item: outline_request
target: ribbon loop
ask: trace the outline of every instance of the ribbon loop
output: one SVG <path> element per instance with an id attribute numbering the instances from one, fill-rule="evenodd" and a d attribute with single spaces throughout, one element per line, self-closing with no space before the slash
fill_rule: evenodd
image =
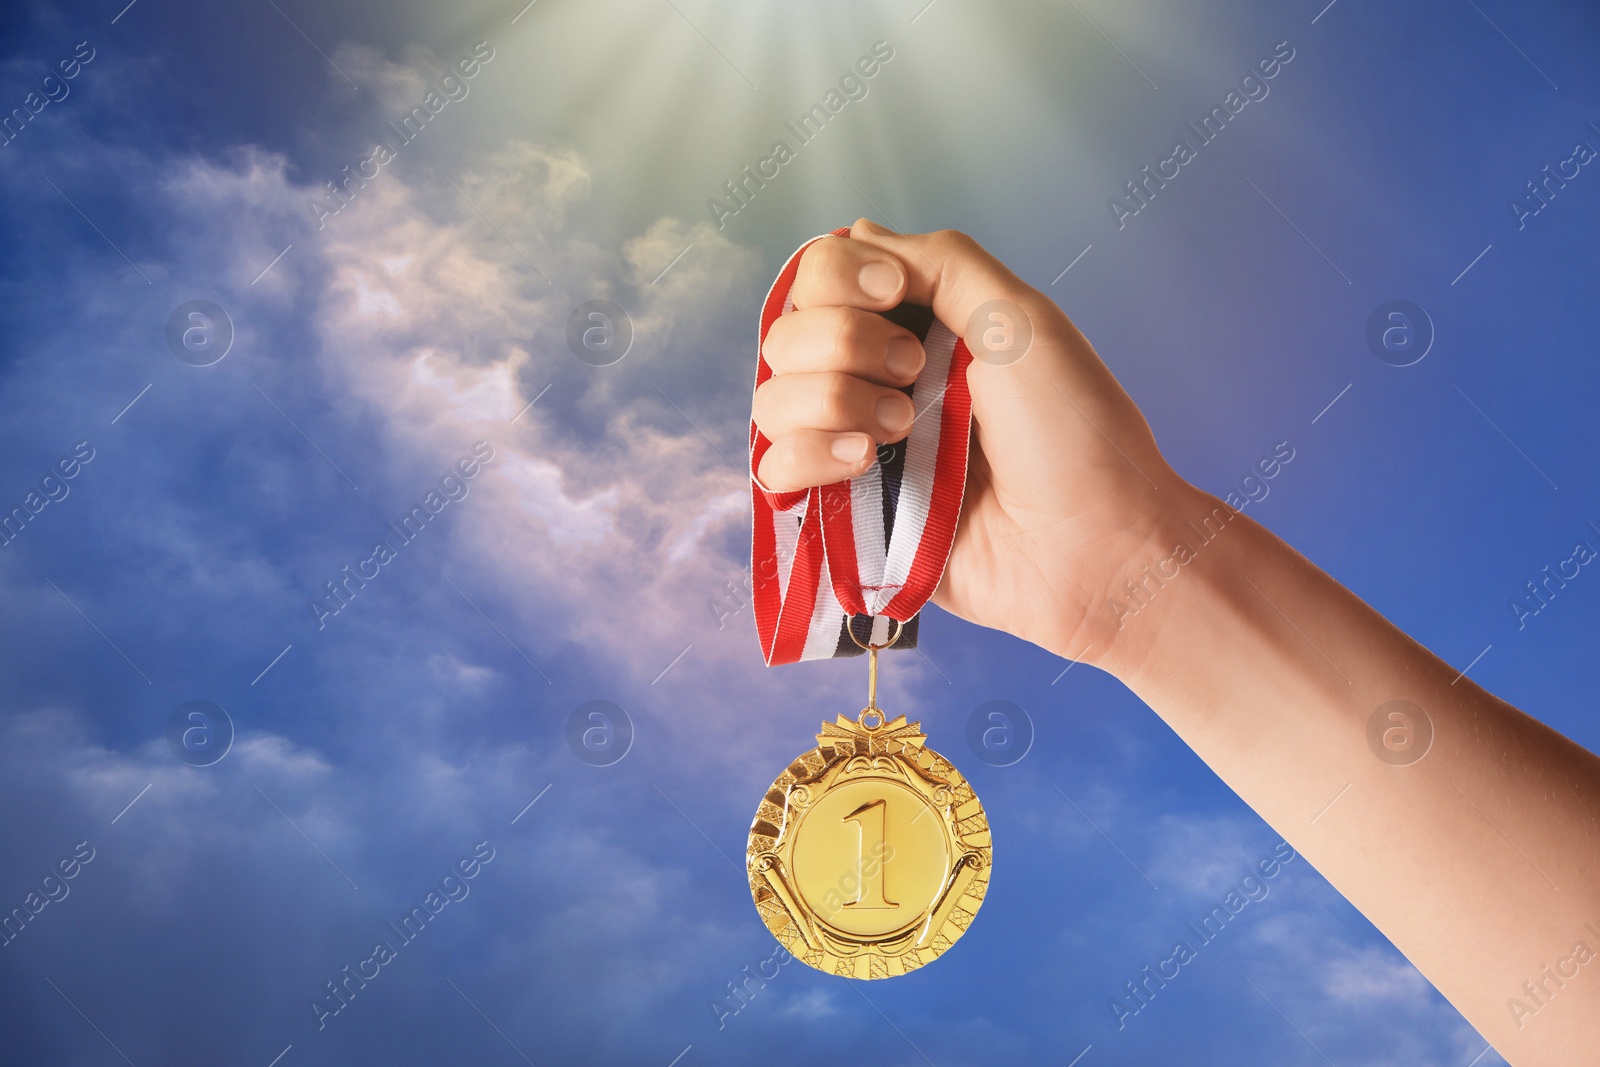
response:
<path id="1" fill-rule="evenodd" d="M 918 414 L 905 441 L 878 447 L 878 461 L 859 477 L 803 491 L 773 494 L 760 484 L 756 471 L 771 442 L 750 424 L 750 471 L 754 517 L 751 567 L 755 619 L 767 665 L 862 654 L 861 645 L 886 642 L 892 619 L 903 625 L 897 648 L 916 647 L 918 612 L 936 590 L 950 554 L 966 481 L 971 412 L 966 372 L 972 358 L 964 342 L 924 306 L 903 304 L 884 315 L 919 337 L 928 358 L 918 381 L 905 389 Z M 760 321 L 756 388 L 773 375 L 759 351 L 773 322 L 795 307 L 790 295 L 802 255 L 814 238 L 791 255 L 766 296 Z M 847 227 L 833 236 L 849 237 Z"/>

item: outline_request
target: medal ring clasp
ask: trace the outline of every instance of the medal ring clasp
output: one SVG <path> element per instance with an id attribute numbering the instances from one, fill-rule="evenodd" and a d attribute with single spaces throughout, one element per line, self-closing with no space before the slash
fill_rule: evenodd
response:
<path id="1" fill-rule="evenodd" d="M 846 630 L 853 642 L 869 653 L 869 698 L 867 706 L 858 716 L 857 724 L 868 730 L 875 730 L 881 727 L 886 720 L 886 716 L 876 703 L 878 671 L 878 654 L 880 650 L 891 647 L 896 643 L 903 632 L 904 624 L 901 620 L 891 619 L 891 632 L 888 640 L 882 643 L 862 643 L 855 635 L 853 628 L 847 625 Z M 869 719 L 877 720 L 869 725 Z"/>

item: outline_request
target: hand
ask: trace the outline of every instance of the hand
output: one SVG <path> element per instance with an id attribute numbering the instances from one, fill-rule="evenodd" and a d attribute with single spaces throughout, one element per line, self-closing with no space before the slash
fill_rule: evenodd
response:
<path id="1" fill-rule="evenodd" d="M 753 418 L 772 445 L 756 474 L 773 491 L 797 490 L 859 475 L 875 461 L 874 445 L 900 441 L 909 433 L 914 405 L 894 387 L 914 381 L 925 360 L 916 337 L 877 314 L 904 301 L 927 305 L 978 354 L 985 332 L 999 323 L 973 319 L 981 304 L 1005 300 L 1031 325 L 1032 345 L 1007 366 L 975 358 L 968 371 L 975 425 L 964 504 L 949 563 L 933 602 L 969 621 L 1013 633 L 1061 655 L 1105 664 L 1119 630 L 1107 600 L 1132 561 L 1173 540 L 1164 533 L 1190 489 L 1165 463 L 1140 412 L 1066 315 L 1047 296 L 1028 286 L 970 238 L 951 231 L 903 236 L 861 219 L 851 229 L 851 239 L 827 236 L 805 250 L 791 294 L 796 308 L 773 323 L 762 350 L 774 374 L 755 394 Z"/>

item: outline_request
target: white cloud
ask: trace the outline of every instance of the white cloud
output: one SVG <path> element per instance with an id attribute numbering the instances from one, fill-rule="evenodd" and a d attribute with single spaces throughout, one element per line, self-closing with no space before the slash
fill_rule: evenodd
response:
<path id="1" fill-rule="evenodd" d="M 839 1014 L 840 1010 L 834 998 L 825 990 L 818 988 L 811 988 L 782 999 L 776 1013 L 779 1017 L 807 1022 L 816 1022 Z"/>
<path id="2" fill-rule="evenodd" d="M 1346 1003 L 1358 1005 L 1385 1003 L 1395 1007 L 1425 1003 L 1430 999 L 1432 986 L 1415 968 L 1394 950 L 1373 947 L 1352 951 L 1347 955 L 1330 961 L 1321 971 L 1324 989 L 1331 997 Z"/>
<path id="3" fill-rule="evenodd" d="M 1161 816 L 1154 831 L 1148 871 L 1157 884 L 1187 895 L 1219 901 L 1228 891 L 1237 888 L 1245 875 L 1259 874 L 1256 865 L 1261 859 L 1273 859 L 1273 847 L 1280 840 L 1254 820 L 1235 816 L 1211 816 L 1168 813 Z"/>

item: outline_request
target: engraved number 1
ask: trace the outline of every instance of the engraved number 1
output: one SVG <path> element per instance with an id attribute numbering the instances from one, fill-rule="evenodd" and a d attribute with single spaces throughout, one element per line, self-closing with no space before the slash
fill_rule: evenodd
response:
<path id="1" fill-rule="evenodd" d="M 855 907 L 862 910 L 885 910 L 898 908 L 900 904 L 885 899 L 884 872 L 886 800 L 878 799 L 864 804 L 842 820 L 856 823 L 858 830 L 858 856 L 856 870 L 860 877 L 860 886 L 855 900 L 845 902 L 845 907 Z M 868 854 L 874 867 L 869 875 L 866 868 Z M 868 814 L 876 810 L 876 819 Z M 868 837 L 874 838 L 869 844 Z"/>

